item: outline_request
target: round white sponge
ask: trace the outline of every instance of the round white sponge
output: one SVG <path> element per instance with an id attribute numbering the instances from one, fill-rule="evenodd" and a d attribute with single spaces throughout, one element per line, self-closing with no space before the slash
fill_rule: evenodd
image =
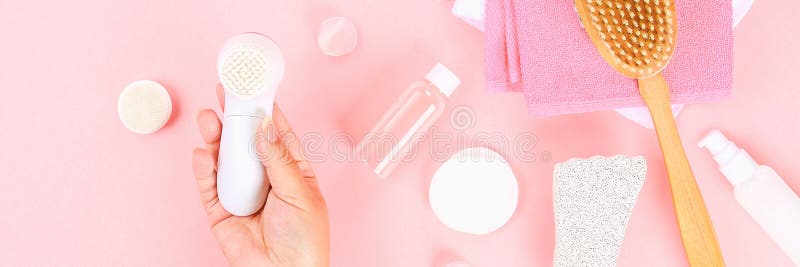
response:
<path id="1" fill-rule="evenodd" d="M 518 185 L 515 177 L 506 160 L 499 154 L 487 148 L 481 147 L 475 147 L 462 150 L 450 157 L 437 171 L 431 181 L 429 192 L 429 199 L 432 210 L 442 223 L 456 231 L 478 235 L 492 232 L 504 225 L 514 213 L 518 198 Z"/>
<path id="2" fill-rule="evenodd" d="M 162 128 L 170 118 L 172 110 L 172 104 L 170 96 L 167 91 L 163 86 L 156 82 L 148 80 L 140 80 L 132 83 L 125 87 L 119 96 L 117 109 L 119 117 L 124 126 L 133 132 L 140 134 L 147 134 L 152 133 Z"/>

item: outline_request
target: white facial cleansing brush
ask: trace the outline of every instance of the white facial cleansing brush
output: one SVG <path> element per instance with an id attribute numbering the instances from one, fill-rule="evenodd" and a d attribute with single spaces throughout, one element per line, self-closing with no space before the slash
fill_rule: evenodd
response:
<path id="1" fill-rule="evenodd" d="M 265 116 L 272 116 L 274 98 L 278 86 L 283 77 L 285 68 L 282 54 L 279 47 L 268 37 L 257 33 L 244 33 L 231 38 L 219 53 L 217 66 L 219 78 L 225 90 L 225 107 L 218 163 L 217 186 L 219 200 L 224 209 L 234 215 L 245 216 L 255 213 L 264 205 L 266 199 L 268 183 L 264 167 L 259 160 L 255 147 L 255 134 Z"/>

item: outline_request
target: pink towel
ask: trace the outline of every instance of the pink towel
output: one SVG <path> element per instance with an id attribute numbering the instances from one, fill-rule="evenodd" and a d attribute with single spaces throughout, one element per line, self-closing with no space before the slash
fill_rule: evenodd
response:
<path id="1" fill-rule="evenodd" d="M 624 77 L 607 64 L 593 45 L 582 27 L 572 0 L 550 0 L 538 1 L 516 0 L 488 0 L 486 10 L 486 73 L 487 91 L 522 91 L 525 95 L 529 113 L 539 116 L 547 116 L 570 113 L 576 113 L 643 105 L 635 80 Z M 729 97 L 732 85 L 732 24 L 730 0 L 677 0 L 678 35 L 676 51 L 673 58 L 663 73 L 671 88 L 671 102 L 677 104 L 716 101 Z"/>

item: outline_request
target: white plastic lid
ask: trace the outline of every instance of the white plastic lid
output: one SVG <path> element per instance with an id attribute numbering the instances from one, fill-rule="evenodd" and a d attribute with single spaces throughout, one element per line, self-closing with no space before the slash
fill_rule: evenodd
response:
<path id="1" fill-rule="evenodd" d="M 517 181 L 507 161 L 499 154 L 485 147 L 475 147 L 462 150 L 451 156 L 435 173 L 430 183 L 429 194 L 429 201 L 432 209 L 437 218 L 447 227 L 456 231 L 478 235 L 492 232 L 504 225 L 510 218 L 516 209 L 518 197 L 518 186 Z"/>
<path id="2" fill-rule="evenodd" d="M 739 185 L 752 177 L 758 165 L 746 151 L 739 148 L 736 144 L 732 142 L 720 131 L 716 129 L 708 133 L 698 144 L 699 147 L 708 149 L 711 153 L 714 160 L 720 165 L 719 169 L 726 178 L 735 186 Z"/>
<path id="3" fill-rule="evenodd" d="M 438 63 L 426 74 L 425 79 L 432 83 L 435 86 L 444 94 L 449 97 L 455 90 L 460 84 L 460 79 L 451 71 L 447 67 L 440 63 Z"/>

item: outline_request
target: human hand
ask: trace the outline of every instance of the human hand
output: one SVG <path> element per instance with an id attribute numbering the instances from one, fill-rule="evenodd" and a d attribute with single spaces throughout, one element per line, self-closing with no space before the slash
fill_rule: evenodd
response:
<path id="1" fill-rule="evenodd" d="M 234 266 L 327 266 L 329 258 L 329 230 L 327 210 L 324 199 L 319 189 L 316 177 L 304 156 L 298 139 L 292 130 L 280 109 L 275 104 L 272 119 L 266 118 L 256 135 L 256 149 L 262 162 L 265 167 L 269 182 L 267 199 L 263 208 L 255 214 L 244 217 L 234 216 L 223 209 L 218 200 L 216 182 L 216 169 L 222 125 L 216 113 L 209 109 L 201 110 L 197 116 L 199 131 L 205 143 L 205 148 L 195 148 L 193 155 L 193 167 L 201 198 L 213 233 L 229 263 Z M 217 85 L 217 95 L 224 109 L 224 95 L 221 85 Z"/>

